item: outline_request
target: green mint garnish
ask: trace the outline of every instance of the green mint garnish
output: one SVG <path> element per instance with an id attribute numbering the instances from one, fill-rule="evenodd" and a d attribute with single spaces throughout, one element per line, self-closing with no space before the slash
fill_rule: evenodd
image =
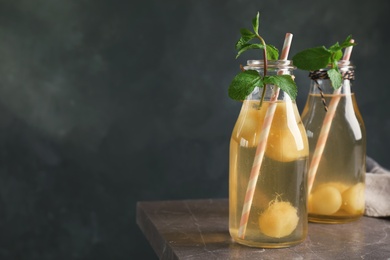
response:
<path id="1" fill-rule="evenodd" d="M 261 76 L 260 76 L 258 72 L 254 70 L 248 70 L 239 73 L 234 77 L 233 81 L 232 81 L 228 90 L 228 93 L 230 97 L 236 100 L 243 100 L 253 91 L 256 86 L 261 86 L 263 85 Z"/>
<path id="2" fill-rule="evenodd" d="M 252 19 L 252 31 L 248 29 L 241 29 L 240 32 L 241 36 L 235 45 L 237 52 L 236 59 L 243 53 L 248 50 L 255 49 L 263 49 L 264 71 L 264 76 L 261 76 L 259 72 L 255 70 L 251 70 L 243 71 L 237 74 L 232 81 L 229 87 L 228 92 L 230 98 L 240 101 L 245 99 L 254 89 L 255 87 L 264 88 L 268 84 L 276 85 L 277 86 L 284 91 L 293 99 L 295 99 L 297 94 L 297 87 L 291 76 L 292 75 L 279 75 L 267 76 L 266 60 L 277 60 L 279 57 L 279 52 L 277 48 L 271 45 L 265 43 L 264 39 L 259 34 L 259 11 L 254 19 Z M 251 43 L 251 41 L 255 39 L 260 40 L 260 43 Z"/>
<path id="3" fill-rule="evenodd" d="M 272 76 L 265 76 L 263 80 L 265 85 L 266 84 L 270 84 L 278 86 L 279 88 L 285 92 L 293 99 L 295 99 L 297 95 L 297 87 L 291 76 L 292 75 L 274 75 Z"/>
<path id="4" fill-rule="evenodd" d="M 248 29 L 244 28 L 240 30 L 241 36 L 241 37 L 237 42 L 235 46 L 238 53 L 236 57 L 237 58 L 244 52 L 251 49 L 264 49 L 265 42 L 258 32 L 259 28 L 259 16 L 260 16 L 259 12 L 258 12 L 255 18 L 252 19 L 252 22 L 253 32 Z M 279 56 L 279 52 L 277 48 L 271 45 L 267 45 L 266 48 L 267 56 L 269 60 L 277 60 Z M 248 43 L 252 40 L 256 38 L 260 40 L 260 43 Z"/>
<path id="5" fill-rule="evenodd" d="M 309 71 L 313 71 L 325 68 L 330 64 L 331 68 L 327 72 L 328 75 L 334 89 L 340 88 L 342 84 L 342 76 L 339 70 L 338 66 L 338 62 L 343 56 L 342 50 L 347 47 L 351 46 L 356 44 L 350 42 L 352 38 L 350 34 L 346 39 L 341 45 L 337 42 L 337 43 L 328 48 L 324 47 L 325 46 L 310 48 L 302 51 L 296 54 L 292 59 L 295 66 L 300 69 Z"/>
<path id="6" fill-rule="evenodd" d="M 327 70 L 327 73 L 331 82 L 332 82 L 332 87 L 333 85 L 334 89 L 338 89 L 342 84 L 342 77 L 341 73 L 336 69 L 334 68 Z"/>
<path id="7" fill-rule="evenodd" d="M 297 97 L 297 87 L 295 83 L 292 79 L 290 75 L 279 75 L 267 76 L 261 77 L 257 71 L 253 70 L 247 70 L 240 73 L 236 75 L 231 84 L 229 88 L 229 96 L 236 97 L 236 100 L 243 100 L 253 91 L 256 86 L 262 87 L 264 85 L 268 84 L 275 85 L 284 91 L 291 97 Z"/>

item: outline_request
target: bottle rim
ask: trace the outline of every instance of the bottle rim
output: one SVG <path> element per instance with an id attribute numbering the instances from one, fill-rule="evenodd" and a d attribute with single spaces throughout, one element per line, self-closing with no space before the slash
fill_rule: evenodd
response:
<path id="1" fill-rule="evenodd" d="M 297 68 L 293 65 L 293 61 L 291 60 L 268 60 L 267 63 L 267 67 L 270 68 L 285 69 L 289 69 L 293 70 Z M 264 60 L 248 60 L 247 62 L 247 66 L 244 67 L 246 68 L 260 68 L 264 67 Z"/>

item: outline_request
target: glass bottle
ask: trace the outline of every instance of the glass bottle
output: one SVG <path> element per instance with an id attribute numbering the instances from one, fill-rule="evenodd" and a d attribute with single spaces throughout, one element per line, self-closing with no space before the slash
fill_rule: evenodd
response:
<path id="1" fill-rule="evenodd" d="M 354 65 L 349 61 L 341 61 L 337 64 L 343 76 L 342 85 L 338 90 L 334 90 L 326 73 L 329 68 L 323 69 L 310 73 L 311 83 L 309 94 L 302 114 L 302 118 L 307 132 L 310 150 L 308 176 L 309 176 L 308 187 L 309 195 L 308 199 L 309 221 L 324 223 L 341 223 L 354 221 L 364 214 L 365 200 L 364 194 L 365 182 L 366 134 L 363 120 L 357 105 L 355 96 L 351 89 L 352 82 L 354 78 Z"/>
<path id="2" fill-rule="evenodd" d="M 296 102 L 276 86 L 267 84 L 261 108 L 260 103 L 264 89 L 256 87 L 250 95 L 244 100 L 230 140 L 229 191 L 229 230 L 232 238 L 238 243 L 253 247 L 272 248 L 288 247 L 302 242 L 307 236 L 307 163 L 309 151 L 306 133 L 297 108 Z M 268 61 L 267 75 L 286 74 L 292 75 L 295 68 L 290 60 L 285 61 Z M 264 65 L 262 60 L 249 60 L 244 68 L 246 70 L 256 70 L 262 75 Z M 273 115 L 264 149 L 257 150 L 260 142 L 264 140 L 264 128 L 267 124 L 265 122 L 270 114 Z M 252 178 L 251 171 L 258 178 Z M 269 112 L 274 108 L 274 113 Z M 259 155 L 263 150 L 263 156 Z M 277 95 L 277 100 L 273 99 Z M 251 193 L 249 188 L 253 188 Z"/>

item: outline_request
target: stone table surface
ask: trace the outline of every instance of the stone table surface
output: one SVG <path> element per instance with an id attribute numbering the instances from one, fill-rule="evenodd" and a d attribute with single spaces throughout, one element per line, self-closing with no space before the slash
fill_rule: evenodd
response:
<path id="1" fill-rule="evenodd" d="M 231 239 L 228 229 L 228 199 L 208 199 L 202 200 L 154 201 L 137 202 L 137 223 L 157 255 L 161 259 L 275 259 L 390 259 L 390 218 L 376 218 L 364 217 L 354 222 L 343 224 L 323 224 L 309 223 L 309 229 L 308 236 L 304 242 L 292 247 L 280 249 L 265 249 L 248 247 L 237 244 Z"/>

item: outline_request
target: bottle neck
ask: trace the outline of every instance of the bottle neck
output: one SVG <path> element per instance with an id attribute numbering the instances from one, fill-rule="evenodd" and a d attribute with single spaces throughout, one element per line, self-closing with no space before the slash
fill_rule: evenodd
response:
<path id="1" fill-rule="evenodd" d="M 263 86 L 255 88 L 253 92 L 249 96 L 248 94 L 247 100 L 256 100 L 261 98 L 264 93 L 264 101 L 273 101 L 277 100 L 280 101 L 284 101 L 291 100 L 287 93 L 286 93 L 276 86 L 274 85 L 265 85 L 265 91 L 263 91 Z M 267 76 L 280 75 L 289 75 L 293 76 L 293 71 L 297 68 L 293 64 L 291 60 L 279 60 L 275 61 L 274 60 L 270 61 L 267 61 Z M 247 66 L 244 67 L 245 70 L 256 70 L 262 76 L 264 76 L 264 60 L 247 60 Z"/>
<path id="2" fill-rule="evenodd" d="M 340 88 L 336 90 L 333 87 L 329 78 L 327 74 L 327 69 L 321 69 L 323 70 L 314 71 L 310 72 L 309 77 L 310 79 L 311 77 L 310 92 L 312 94 L 320 94 L 321 92 L 324 94 L 350 94 L 351 92 L 352 83 L 354 79 L 354 71 L 349 69 L 345 70 L 340 70 L 342 74 L 342 84 Z"/>

